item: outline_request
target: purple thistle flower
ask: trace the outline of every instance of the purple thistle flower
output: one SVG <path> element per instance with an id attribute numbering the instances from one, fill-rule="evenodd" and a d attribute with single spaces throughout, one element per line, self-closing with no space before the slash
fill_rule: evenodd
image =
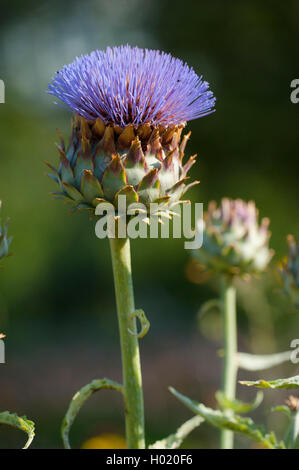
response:
<path id="1" fill-rule="evenodd" d="M 75 59 L 73 63 L 64 67 L 56 73 L 52 82 L 49 86 L 49 93 L 59 98 L 72 112 L 94 122 L 98 117 L 108 124 L 113 124 L 124 127 L 130 124 L 137 126 L 147 123 L 152 125 L 165 127 L 182 124 L 188 121 L 210 114 L 213 110 L 215 99 L 212 92 L 208 90 L 209 84 L 196 74 L 193 69 L 186 64 L 168 54 L 155 50 L 143 49 L 127 46 L 108 48 L 104 51 L 97 50 L 88 55 L 84 55 Z"/>

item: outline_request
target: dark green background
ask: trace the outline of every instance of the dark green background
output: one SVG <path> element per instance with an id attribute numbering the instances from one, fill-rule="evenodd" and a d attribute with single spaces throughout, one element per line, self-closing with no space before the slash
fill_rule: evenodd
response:
<path id="1" fill-rule="evenodd" d="M 217 98 L 217 112 L 208 117 L 189 123 L 192 134 L 187 153 L 199 153 L 199 158 L 190 175 L 202 183 L 190 192 L 191 200 L 205 203 L 226 196 L 255 200 L 262 214 L 271 217 L 272 246 L 276 251 L 275 263 L 286 251 L 285 236 L 289 233 L 299 234 L 298 201 L 298 106 L 290 102 L 290 82 L 299 76 L 298 1 L 197 1 L 93 0 L 65 2 L 41 1 L 1 1 L 0 34 L 0 77 L 6 84 L 6 103 L 0 105 L 0 196 L 3 202 L 3 215 L 11 217 L 10 232 L 14 237 L 12 248 L 14 256 L 5 261 L 5 269 L 0 272 L 0 329 L 7 334 L 6 347 L 7 363 L 0 366 L 0 409 L 9 409 L 28 416 L 36 422 L 37 434 L 33 448 L 61 447 L 59 427 L 68 403 L 75 391 L 93 378 L 109 377 L 121 381 L 120 359 L 111 267 L 107 241 L 99 241 L 94 234 L 94 225 L 85 214 L 70 215 L 66 206 L 48 195 L 55 185 L 45 175 L 44 159 L 56 164 L 56 126 L 67 138 L 70 127 L 70 113 L 54 105 L 53 98 L 44 92 L 54 72 L 81 53 L 125 43 L 164 50 L 186 61 L 208 80 Z M 215 312 L 198 327 L 196 314 L 204 301 L 217 296 L 217 281 L 202 285 L 189 284 L 185 274 L 188 257 L 181 240 L 140 240 L 132 243 L 136 306 L 144 309 L 151 323 L 151 331 L 141 342 L 148 442 L 171 432 L 191 415 L 166 391 L 169 384 L 190 396 L 215 407 L 214 393 L 219 386 L 221 369 L 217 351 L 221 347 L 218 316 Z M 298 315 L 290 313 L 289 304 L 280 296 L 274 273 L 256 282 L 240 285 L 239 310 L 239 340 L 241 350 L 265 353 L 288 349 L 290 341 L 298 336 Z M 75 423 L 72 435 L 73 445 L 79 447 L 87 438 L 108 431 L 123 434 L 123 418 L 120 397 L 104 391 L 88 402 Z M 258 421 L 265 420 L 281 434 L 285 425 L 284 418 L 265 415 L 266 406 L 280 402 L 287 394 L 266 392 L 265 405 L 255 415 Z M 217 447 L 217 432 L 204 424 L 185 444 L 190 447 Z M 16 431 L 2 427 L 0 434 L 1 448 L 21 446 L 23 436 Z M 297 373 L 295 366 L 288 365 L 263 373 L 266 378 Z M 250 400 L 255 393 L 239 388 L 239 395 Z M 236 444 L 242 448 L 252 444 L 238 439 Z M 242 377 L 260 377 L 242 373 Z"/>

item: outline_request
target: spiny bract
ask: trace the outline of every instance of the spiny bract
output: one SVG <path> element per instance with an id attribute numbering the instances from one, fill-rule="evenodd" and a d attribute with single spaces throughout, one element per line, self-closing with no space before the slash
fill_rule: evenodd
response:
<path id="1" fill-rule="evenodd" d="M 74 203 L 74 207 L 79 209 L 88 208 L 93 212 L 98 203 L 107 201 L 117 206 L 118 197 L 122 195 L 126 196 L 127 205 L 137 202 L 143 203 L 148 209 L 151 202 L 161 203 L 169 208 L 179 201 L 190 185 L 186 184 L 188 171 L 195 161 L 195 155 L 183 163 L 184 151 L 190 133 L 181 138 L 182 131 L 187 121 L 211 113 L 215 100 L 208 84 L 183 62 L 166 53 L 123 46 L 96 52 L 76 59 L 73 63 L 57 72 L 49 87 L 50 93 L 62 100 L 74 113 L 70 143 L 66 148 L 62 137 L 58 148 L 60 155 L 60 164 L 57 170 L 49 164 L 53 172 L 50 176 L 59 184 L 60 189 L 56 196 Z"/>
<path id="2" fill-rule="evenodd" d="M 284 286 L 284 292 L 289 296 L 295 307 L 299 308 L 299 239 L 297 243 L 293 235 L 288 235 L 287 240 L 289 250 L 288 251 L 288 256 L 284 258 L 280 264 L 279 270 Z"/>
<path id="3" fill-rule="evenodd" d="M 9 238 L 7 237 L 8 227 L 8 223 L 7 221 L 3 228 L 2 228 L 0 223 L 0 260 L 7 256 L 9 252 L 9 246 L 11 242 L 12 238 L 11 237 Z M 0 210 L 1 208 L 1 200 L 0 202 Z"/>
<path id="4" fill-rule="evenodd" d="M 270 233 L 268 229 L 269 225 L 269 219 L 263 218 L 259 226 L 258 219 L 258 213 L 254 201 L 246 202 L 240 199 L 234 200 L 223 198 L 219 207 L 214 201 L 209 203 L 208 210 L 204 215 L 203 246 L 194 252 L 195 258 L 209 270 L 216 272 L 225 273 L 233 275 L 257 274 L 265 269 L 273 256 L 273 252 L 269 247 L 269 243 Z"/>
<path id="5" fill-rule="evenodd" d="M 97 204 L 104 200 L 115 204 L 117 209 L 118 195 L 125 195 L 127 203 L 140 202 L 148 207 L 149 203 L 156 202 L 165 203 L 169 207 L 179 200 L 191 185 L 197 184 L 197 181 L 186 185 L 188 171 L 195 162 L 195 154 L 183 165 L 184 150 L 190 133 L 181 138 L 183 126 L 177 126 L 167 129 L 154 127 L 147 124 L 140 126 L 136 129 L 131 125 L 122 129 L 116 126 L 105 126 L 103 122 L 99 117 L 95 122 L 88 122 L 83 118 L 73 120 L 73 131 L 69 146 L 65 148 L 63 138 L 58 148 L 60 155 L 60 164 L 57 170 L 49 164 L 54 174 L 49 175 L 60 185 L 60 191 L 55 193 L 55 196 L 74 203 L 74 208 L 94 210 Z"/>

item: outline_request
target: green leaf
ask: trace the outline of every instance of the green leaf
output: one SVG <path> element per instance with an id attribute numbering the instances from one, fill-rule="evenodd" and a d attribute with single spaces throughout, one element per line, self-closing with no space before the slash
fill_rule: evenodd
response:
<path id="1" fill-rule="evenodd" d="M 24 432 L 28 435 L 28 438 L 26 443 L 23 449 L 27 449 L 30 445 L 32 442 L 35 435 L 35 426 L 34 422 L 31 421 L 26 418 L 26 416 L 19 417 L 17 414 L 8 412 L 9 411 L 5 411 L 0 413 L 0 424 L 4 424 L 9 425 L 18 429 L 19 429 Z"/>
<path id="2" fill-rule="evenodd" d="M 275 406 L 271 407 L 269 411 L 272 412 L 279 412 L 283 413 L 289 417 L 292 415 L 291 411 L 289 407 L 285 405 L 277 405 L 279 406 Z"/>
<path id="3" fill-rule="evenodd" d="M 157 441 L 153 444 L 149 446 L 149 449 L 176 449 L 180 447 L 184 439 L 197 427 L 205 420 L 199 416 L 195 416 L 186 422 L 178 428 L 176 432 L 161 440 Z"/>
<path id="4" fill-rule="evenodd" d="M 284 441 L 288 449 L 299 449 L 299 411 L 291 410 L 289 406 L 283 405 L 278 405 L 280 406 L 275 406 L 270 409 L 270 412 L 280 412 L 285 414 L 288 418 L 288 426 Z"/>
<path id="5" fill-rule="evenodd" d="M 70 449 L 69 434 L 72 425 L 78 413 L 85 402 L 92 394 L 100 390 L 105 389 L 111 389 L 123 393 L 123 386 L 109 379 L 106 378 L 98 380 L 94 380 L 90 383 L 81 388 L 73 397 L 70 404 L 62 424 L 61 431 L 63 441 L 65 449 Z"/>
<path id="6" fill-rule="evenodd" d="M 237 355 L 238 367 L 245 370 L 255 371 L 267 369 L 281 364 L 290 360 L 291 351 L 281 352 L 281 353 L 265 355 L 255 355 L 244 353 L 238 353 Z"/>
<path id="7" fill-rule="evenodd" d="M 235 400 L 231 400 L 226 397 L 222 391 L 217 391 L 216 394 L 216 398 L 221 409 L 225 410 L 226 409 L 230 409 L 234 411 L 236 413 L 241 413 L 239 414 L 247 413 L 254 410 L 255 409 L 260 405 L 263 399 L 263 392 L 259 391 L 256 395 L 255 400 L 251 403 L 246 403 L 236 399 Z"/>
<path id="8" fill-rule="evenodd" d="M 261 388 L 282 389 L 292 389 L 299 388 L 299 375 L 292 377 L 283 379 L 279 379 L 271 381 L 262 380 L 254 381 L 240 381 L 239 383 L 243 385 L 250 386 L 255 386 Z"/>
<path id="9" fill-rule="evenodd" d="M 263 446 L 270 449 L 278 449 L 285 448 L 284 443 L 277 443 L 274 433 L 269 433 L 262 427 L 255 424 L 252 419 L 243 417 L 236 415 L 228 416 L 222 411 L 209 408 L 202 404 L 190 399 L 176 391 L 175 389 L 171 388 L 169 390 L 184 404 L 195 413 L 198 414 L 207 421 L 211 425 L 220 429 L 225 429 L 242 434 L 250 439 L 257 442 Z"/>

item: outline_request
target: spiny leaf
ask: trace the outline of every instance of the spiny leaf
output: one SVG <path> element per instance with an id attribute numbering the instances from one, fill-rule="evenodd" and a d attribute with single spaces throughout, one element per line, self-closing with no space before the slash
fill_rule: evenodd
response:
<path id="1" fill-rule="evenodd" d="M 299 375 L 289 378 L 279 379 L 271 381 L 262 380 L 254 381 L 240 381 L 239 383 L 243 385 L 250 386 L 255 386 L 261 388 L 282 389 L 292 389 L 299 388 Z"/>
<path id="2" fill-rule="evenodd" d="M 178 428 L 176 432 L 161 440 L 157 441 L 153 444 L 149 446 L 149 449 L 176 449 L 180 447 L 184 439 L 197 427 L 205 420 L 199 416 L 195 416 L 190 419 Z"/>
<path id="3" fill-rule="evenodd" d="M 256 395 L 254 401 L 250 403 L 246 403 L 236 399 L 235 400 L 231 400 L 226 397 L 222 391 L 217 391 L 216 394 L 216 398 L 221 409 L 225 410 L 226 409 L 230 409 L 237 413 L 241 414 L 250 412 L 257 408 L 261 403 L 263 399 L 263 392 L 259 391 Z"/>
<path id="4" fill-rule="evenodd" d="M 94 380 L 90 383 L 81 388 L 73 397 L 63 421 L 61 429 L 61 432 L 64 445 L 65 448 L 70 449 L 69 437 L 69 433 L 72 425 L 78 413 L 85 402 L 92 394 L 100 390 L 105 389 L 111 389 L 123 393 L 123 386 L 109 379 L 105 378 L 98 380 Z"/>
<path id="5" fill-rule="evenodd" d="M 174 389 L 170 388 L 171 393 L 179 399 L 184 404 L 195 413 L 198 414 L 208 422 L 208 423 L 217 428 L 230 430 L 234 432 L 242 434 L 255 441 L 267 448 L 274 449 L 285 448 L 284 443 L 277 443 L 274 433 L 269 433 L 261 427 L 255 424 L 252 419 L 243 417 L 236 415 L 228 416 L 223 412 L 219 410 L 214 410 L 205 406 L 205 405 L 192 400 L 178 392 Z"/>
<path id="6" fill-rule="evenodd" d="M 0 424 L 4 424 L 9 425 L 18 429 L 19 429 L 24 432 L 28 435 L 28 439 L 23 449 L 27 449 L 29 447 L 33 440 L 35 435 L 35 426 L 34 422 L 31 421 L 26 418 L 26 416 L 19 417 L 17 414 L 8 412 L 9 411 L 5 411 L 0 413 Z"/>

